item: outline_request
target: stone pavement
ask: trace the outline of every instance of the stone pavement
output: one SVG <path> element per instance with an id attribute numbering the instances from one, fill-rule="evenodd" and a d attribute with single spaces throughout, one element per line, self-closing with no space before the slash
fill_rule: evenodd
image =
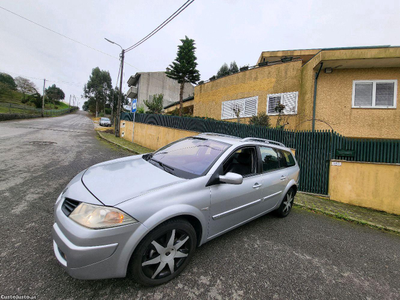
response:
<path id="1" fill-rule="evenodd" d="M 400 233 L 400 216 L 387 213 L 366 208 L 364 208 L 348 204 L 342 203 L 311 195 L 299 192 L 295 198 L 295 204 L 302 207 L 341 219 L 352 221 L 378 228 L 395 232 Z"/>

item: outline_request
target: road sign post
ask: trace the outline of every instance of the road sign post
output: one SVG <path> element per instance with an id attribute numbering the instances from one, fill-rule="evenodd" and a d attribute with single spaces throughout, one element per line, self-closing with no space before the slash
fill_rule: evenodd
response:
<path id="1" fill-rule="evenodd" d="M 137 109 L 137 99 L 133 99 L 132 102 L 132 107 L 131 112 L 133 113 L 132 128 L 132 144 L 134 140 L 134 128 L 135 116 Z"/>

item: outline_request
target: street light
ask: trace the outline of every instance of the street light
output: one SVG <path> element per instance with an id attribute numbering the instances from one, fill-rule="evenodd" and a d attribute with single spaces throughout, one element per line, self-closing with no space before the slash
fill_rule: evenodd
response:
<path id="1" fill-rule="evenodd" d="M 125 51 L 122 47 L 122 46 L 106 38 L 104 39 L 110 43 L 117 45 L 121 48 L 121 65 L 120 84 L 120 91 L 118 99 L 117 110 L 117 121 L 115 125 L 115 136 L 118 137 L 120 136 L 120 120 L 122 93 L 122 80 L 124 61 L 124 57 Z"/>

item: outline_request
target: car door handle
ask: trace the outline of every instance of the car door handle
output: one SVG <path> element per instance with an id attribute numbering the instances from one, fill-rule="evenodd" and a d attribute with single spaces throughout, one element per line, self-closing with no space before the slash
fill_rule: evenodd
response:
<path id="1" fill-rule="evenodd" d="M 259 188 L 263 185 L 258 183 L 257 183 L 256 182 L 253 186 L 254 189 Z"/>
<path id="2" fill-rule="evenodd" d="M 284 175 L 282 175 L 281 178 L 282 182 L 284 180 L 286 180 L 286 176 Z"/>

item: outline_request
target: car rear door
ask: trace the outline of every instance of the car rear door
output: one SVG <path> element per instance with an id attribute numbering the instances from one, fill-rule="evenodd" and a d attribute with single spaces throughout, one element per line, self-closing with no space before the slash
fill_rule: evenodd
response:
<path id="1" fill-rule="evenodd" d="M 262 199 L 261 206 L 263 211 L 269 211 L 275 208 L 283 198 L 283 193 L 285 189 L 288 182 L 288 171 L 284 164 L 282 153 L 278 150 L 272 147 L 264 146 L 259 146 L 260 153 L 262 165 L 262 186 L 260 190 Z"/>

